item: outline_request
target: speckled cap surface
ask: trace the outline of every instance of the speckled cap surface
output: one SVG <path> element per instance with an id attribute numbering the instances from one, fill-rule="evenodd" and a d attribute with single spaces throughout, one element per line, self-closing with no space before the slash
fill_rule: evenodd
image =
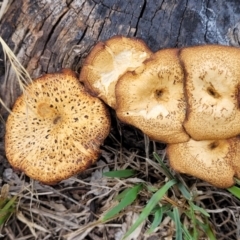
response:
<path id="1" fill-rule="evenodd" d="M 135 71 L 129 72 L 122 76 L 117 83 L 116 88 L 117 109 L 116 110 L 117 115 L 121 121 L 132 125 L 140 129 L 152 139 L 158 141 L 168 143 L 176 143 L 188 141 L 189 137 L 183 128 L 183 124 L 186 113 L 186 103 L 184 95 L 184 88 L 183 84 L 184 76 L 183 71 L 178 58 L 178 49 L 164 49 L 155 53 L 138 68 Z"/>
<path id="2" fill-rule="evenodd" d="M 78 80 L 73 72 L 65 69 L 60 73 L 47 74 L 35 80 L 28 87 L 25 93 L 18 98 L 7 121 L 6 125 L 5 146 L 7 159 L 14 168 L 23 171 L 30 177 L 47 184 L 53 184 L 58 182 L 84 170 L 89 166 L 96 161 L 100 153 L 100 146 L 109 133 L 110 129 L 110 119 L 108 110 L 102 101 L 88 94 Z"/>

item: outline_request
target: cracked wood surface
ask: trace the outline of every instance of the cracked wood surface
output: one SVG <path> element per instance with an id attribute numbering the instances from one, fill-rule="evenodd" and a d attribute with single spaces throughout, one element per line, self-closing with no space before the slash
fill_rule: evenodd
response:
<path id="1" fill-rule="evenodd" d="M 240 6 L 238 0 L 217 1 L 213 0 L 133 0 L 60 0 L 19 0 L 12 3 L 0 23 L 0 34 L 33 78 L 37 77 L 44 73 L 53 72 L 67 67 L 79 72 L 84 59 L 96 42 L 107 39 L 114 35 L 121 35 L 142 38 L 154 52 L 162 48 L 190 46 L 201 44 L 218 44 L 239 46 L 240 12 Z M 0 96 L 10 108 L 20 93 L 14 72 L 7 63 L 4 67 L 2 50 L 0 48 Z M 1 115 L 8 115 L 4 109 L 0 108 Z"/>

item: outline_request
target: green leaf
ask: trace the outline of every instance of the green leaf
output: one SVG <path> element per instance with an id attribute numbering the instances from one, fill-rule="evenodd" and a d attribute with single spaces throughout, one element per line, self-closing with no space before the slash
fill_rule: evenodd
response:
<path id="1" fill-rule="evenodd" d="M 206 211 L 206 210 L 196 205 L 191 201 L 189 201 L 189 205 L 191 206 L 194 211 L 197 211 L 203 214 L 204 216 L 209 217 L 210 217 L 209 213 L 207 212 Z"/>
<path id="2" fill-rule="evenodd" d="M 121 170 L 106 172 L 103 173 L 103 175 L 107 177 L 118 178 L 127 178 L 132 176 L 136 173 L 135 170 L 131 169 L 124 169 L 126 170 Z"/>
<path id="3" fill-rule="evenodd" d="M 153 209 L 158 203 L 161 199 L 166 193 L 170 187 L 172 187 L 175 183 L 176 185 L 176 180 L 174 179 L 170 181 L 169 181 L 160 189 L 155 193 L 153 195 L 141 213 L 139 217 L 136 221 L 131 227 L 126 234 L 125 233 L 124 239 L 128 237 L 143 221 L 147 218 L 152 211 Z"/>
<path id="4" fill-rule="evenodd" d="M 182 228 L 180 218 L 179 212 L 177 207 L 174 207 L 173 210 L 173 215 L 176 231 L 176 238 L 174 239 L 178 240 L 182 240 Z"/>
<path id="5" fill-rule="evenodd" d="M 116 206 L 113 208 L 103 216 L 102 221 L 106 221 L 110 219 L 116 215 L 122 210 L 126 207 L 133 203 L 136 198 L 138 194 L 141 190 L 143 187 L 143 185 L 141 184 L 139 184 L 130 189 L 129 190 L 122 199 L 120 203 Z"/>
<path id="6" fill-rule="evenodd" d="M 227 189 L 227 190 L 231 193 L 236 197 L 239 199 L 240 199 L 240 188 L 236 187 L 237 186 L 233 186 Z"/>

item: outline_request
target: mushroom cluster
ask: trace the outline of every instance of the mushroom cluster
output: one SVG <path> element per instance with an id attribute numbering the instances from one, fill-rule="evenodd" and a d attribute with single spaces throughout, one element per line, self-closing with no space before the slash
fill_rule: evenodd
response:
<path id="1" fill-rule="evenodd" d="M 86 60 L 80 74 L 80 79 L 93 95 L 100 98 L 111 107 L 115 109 L 119 119 L 125 123 L 135 126 L 155 141 L 167 143 L 167 151 L 170 164 L 176 171 L 194 176 L 206 181 L 217 187 L 226 188 L 234 184 L 234 176 L 240 177 L 240 139 L 237 137 L 240 131 L 240 49 L 227 46 L 209 45 L 190 47 L 179 49 L 165 49 L 152 53 L 143 41 L 137 39 L 118 36 L 97 44 L 92 50 Z"/>
<path id="2" fill-rule="evenodd" d="M 171 167 L 181 173 L 192 175 L 206 181 L 215 186 L 226 189 L 234 184 L 234 177 L 240 178 L 240 119 L 240 49 L 226 46 L 210 45 L 160 50 L 154 53 L 149 49 L 145 42 L 139 39 L 120 36 L 114 36 L 106 41 L 97 43 L 85 60 L 78 79 L 72 71 L 66 70 L 60 73 L 47 74 L 37 79 L 27 87 L 26 93 L 18 98 L 7 121 L 5 141 L 6 155 L 12 166 L 23 171 L 29 176 L 44 183 L 51 184 L 67 178 L 85 169 L 99 157 L 100 147 L 110 130 L 110 119 L 107 107 L 101 100 L 114 109 L 119 119 L 125 123 L 135 126 L 155 141 L 167 143 L 167 153 Z"/>

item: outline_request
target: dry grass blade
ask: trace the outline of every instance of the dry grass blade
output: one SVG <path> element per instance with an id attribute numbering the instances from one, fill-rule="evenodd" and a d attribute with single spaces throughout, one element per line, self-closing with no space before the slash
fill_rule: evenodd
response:
<path id="1" fill-rule="evenodd" d="M 20 86 L 23 91 L 25 90 L 25 86 L 26 86 L 33 81 L 32 80 L 29 74 L 16 57 L 15 55 L 2 38 L 0 36 L 0 42 L 2 46 L 4 54 L 4 61 L 6 62 L 7 58 L 10 62 L 10 66 L 11 65 L 15 72 Z"/>
<path id="2" fill-rule="evenodd" d="M 0 36 L 0 43 L 2 46 L 2 47 L 4 54 L 4 61 L 6 64 L 7 60 L 8 60 L 16 75 L 18 83 L 22 92 L 25 94 L 26 94 L 26 89 L 28 85 L 32 82 L 32 80 L 29 74 L 16 57 L 15 55 L 2 38 Z M 3 107 L 10 113 L 11 113 L 11 111 L 0 97 L 0 102 Z M 9 71 L 9 69 L 6 70 Z M 1 19 L 1 15 L 0 17 Z"/>
<path id="3" fill-rule="evenodd" d="M 32 222 L 25 217 L 22 213 L 22 211 L 21 213 L 20 211 L 16 214 L 18 219 L 22 222 L 26 224 L 29 228 L 31 232 L 34 236 L 35 237 L 37 237 L 37 234 L 36 234 L 34 229 L 37 229 L 43 232 L 49 232 L 48 230 L 39 225 Z"/>
<path id="4" fill-rule="evenodd" d="M 0 11 L 0 20 L 1 20 L 5 12 L 6 12 L 12 1 L 13 0 L 3 0 L 1 4 Z"/>

